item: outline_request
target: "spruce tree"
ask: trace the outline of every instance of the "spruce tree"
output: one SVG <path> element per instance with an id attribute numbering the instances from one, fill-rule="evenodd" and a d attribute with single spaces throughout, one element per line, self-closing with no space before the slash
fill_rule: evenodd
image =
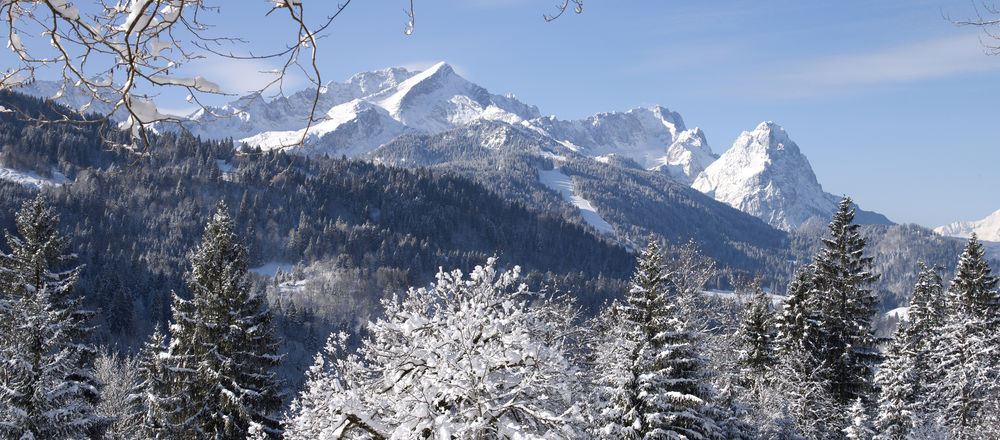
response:
<path id="1" fill-rule="evenodd" d="M 740 345 L 738 361 L 744 383 L 748 386 L 760 384 L 771 371 L 777 361 L 777 352 L 775 346 L 774 313 L 770 297 L 761 288 L 759 282 L 754 282 L 752 298 L 743 314 L 738 331 Z"/>
<path id="2" fill-rule="evenodd" d="M 879 277 L 872 272 L 872 258 L 863 255 L 867 240 L 860 235 L 859 225 L 853 223 L 855 212 L 850 198 L 844 197 L 840 203 L 828 228 L 831 236 L 823 239 L 824 247 L 814 259 L 813 267 L 812 288 L 809 294 L 810 309 L 816 313 L 816 328 L 808 336 L 808 349 L 820 363 L 829 367 L 827 380 L 829 384 L 831 397 L 844 409 L 860 398 L 867 405 L 873 401 L 873 375 L 880 358 L 872 324 L 877 312 L 877 297 L 870 287 Z"/>
<path id="3" fill-rule="evenodd" d="M 281 401 L 280 386 L 274 371 L 280 360 L 277 343 L 273 333 L 270 313 L 264 295 L 253 292 L 247 276 L 247 251 L 234 232 L 234 225 L 224 204 L 220 203 L 206 227 L 202 243 L 191 256 L 191 269 L 186 276 L 191 295 L 189 300 L 174 294 L 174 322 L 170 327 L 170 341 L 166 362 L 169 373 L 169 387 L 165 425 L 183 438 L 243 439 L 252 424 L 256 424 L 270 436 L 280 435 L 280 426 L 277 416 Z"/>
<path id="4" fill-rule="evenodd" d="M 58 234 L 58 217 L 42 196 L 38 195 L 35 199 L 25 202 L 16 215 L 17 235 L 5 233 L 10 253 L 0 252 L 0 332 L 0 436 L 13 439 L 77 438 L 98 436 L 108 422 L 95 414 L 95 407 L 100 398 L 99 385 L 93 374 L 93 361 L 96 349 L 85 341 L 91 330 L 85 323 L 94 314 L 81 310 L 82 298 L 74 295 L 73 290 L 81 268 L 72 265 L 74 257 L 66 253 L 67 239 Z"/>
<path id="5" fill-rule="evenodd" d="M 812 289 L 812 274 L 808 265 L 799 268 L 787 289 L 787 297 L 782 306 L 782 311 L 777 320 L 776 325 L 778 331 L 777 340 L 783 354 L 796 355 L 806 351 L 806 336 L 811 326 L 814 311 L 809 308 L 810 304 L 809 295 Z"/>
<path id="6" fill-rule="evenodd" d="M 939 341 L 935 336 L 944 325 L 946 314 L 941 276 L 937 267 L 928 268 L 921 263 L 920 268 L 906 320 L 901 322 L 887 350 L 886 358 L 876 374 L 876 382 L 880 387 L 877 416 L 875 422 L 879 440 L 902 440 L 908 438 L 914 430 L 924 419 L 933 418 L 934 410 L 926 405 L 928 392 L 938 380 L 939 374 L 930 355 Z"/>
<path id="7" fill-rule="evenodd" d="M 157 323 L 151 337 L 144 345 L 138 356 L 138 366 L 140 381 L 135 390 L 133 398 L 140 400 L 143 409 L 141 429 L 144 438 L 160 440 L 170 438 L 171 431 L 166 411 L 171 405 L 171 398 L 169 384 L 169 372 L 162 354 L 167 352 L 168 348 L 165 337 Z"/>
<path id="8" fill-rule="evenodd" d="M 602 435 L 615 438 L 650 439 L 684 438 L 707 439 L 720 437 L 720 430 L 713 418 L 715 410 L 711 407 L 715 392 L 708 382 L 705 360 L 699 351 L 699 335 L 689 316 L 680 312 L 680 297 L 670 278 L 677 275 L 666 272 L 661 250 L 652 238 L 637 260 L 637 268 L 624 302 L 617 306 L 613 316 L 620 326 L 611 333 L 619 339 L 613 342 L 609 359 L 619 359 L 613 371 L 605 371 L 601 381 L 606 387 L 609 404 L 603 411 L 604 423 Z"/>
<path id="9" fill-rule="evenodd" d="M 1000 315 L 1000 303 L 997 299 L 997 278 L 992 275 L 988 264 L 985 260 L 983 247 L 973 234 L 960 258 L 955 276 L 946 294 L 949 315 L 935 345 L 935 367 L 945 374 L 934 386 L 928 406 L 937 410 L 954 438 L 961 439 L 978 437 L 981 428 L 999 405 L 1000 393 L 997 382 L 1000 357 L 1000 336 L 997 331 L 997 320 Z"/>

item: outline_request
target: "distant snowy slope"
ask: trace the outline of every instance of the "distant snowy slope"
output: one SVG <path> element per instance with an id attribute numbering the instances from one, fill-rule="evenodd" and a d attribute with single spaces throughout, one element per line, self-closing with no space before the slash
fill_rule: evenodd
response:
<path id="1" fill-rule="evenodd" d="M 982 240 L 1000 242 L 1000 209 L 985 218 L 980 220 L 972 221 L 961 221 L 935 228 L 934 231 L 943 235 L 961 238 L 969 238 L 973 232 Z"/>
<path id="2" fill-rule="evenodd" d="M 524 124 L 561 142 L 578 153 L 593 157 L 602 157 L 613 154 L 629 158 L 648 169 L 662 169 L 677 180 L 689 184 L 702 170 L 716 159 L 708 145 L 703 132 L 698 128 L 687 130 L 679 114 L 659 106 L 651 108 L 638 108 L 623 112 L 600 113 L 585 119 L 564 121 L 552 116 L 531 120 Z"/>
<path id="3" fill-rule="evenodd" d="M 53 169 L 51 177 L 46 178 L 33 171 L 24 171 L 0 167 L 0 180 L 4 180 L 16 183 L 35 189 L 39 189 L 44 186 L 65 184 L 71 182 L 64 175 Z"/>
<path id="4" fill-rule="evenodd" d="M 539 169 L 538 173 L 540 181 L 545 185 L 559 192 L 564 199 L 580 209 L 582 216 L 586 222 L 602 233 L 614 234 L 614 227 L 604 220 L 589 201 L 576 193 L 574 185 L 571 177 L 565 174 L 558 168 L 555 168 L 551 170 L 545 170 Z"/>
<path id="5" fill-rule="evenodd" d="M 795 230 L 813 218 L 827 219 L 833 212 L 840 198 L 823 191 L 808 161 L 783 128 L 772 122 L 762 122 L 751 132 L 743 132 L 734 143 L 731 149 L 722 154 L 718 160 L 706 168 L 695 180 L 692 187 L 736 208 L 760 218 L 775 227 L 785 230 Z M 865 223 L 892 223 L 880 214 L 859 211 L 858 221 Z"/>

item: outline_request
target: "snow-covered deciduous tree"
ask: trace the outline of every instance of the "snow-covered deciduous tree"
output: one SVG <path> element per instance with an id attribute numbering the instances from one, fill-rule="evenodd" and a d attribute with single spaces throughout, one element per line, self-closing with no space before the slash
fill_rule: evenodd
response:
<path id="1" fill-rule="evenodd" d="M 72 294 L 81 267 L 71 265 L 75 256 L 66 253 L 67 240 L 58 234 L 58 217 L 42 195 L 24 203 L 16 215 L 17 235 L 7 232 L 6 237 L 11 253 L 0 252 L 0 378 L 0 437 L 18 439 L 81 438 L 100 435 L 107 421 L 95 414 L 94 408 L 100 398 L 99 383 L 93 374 L 94 347 L 84 342 L 90 331 L 86 323 L 93 314 L 80 309 L 82 299 Z"/>
<path id="2" fill-rule="evenodd" d="M 104 434 L 104 438 L 110 440 L 129 440 L 143 437 L 142 431 L 143 419 L 143 407 L 141 397 L 136 392 L 140 377 L 139 370 L 139 359 L 134 356 L 120 354 L 105 347 L 99 354 L 94 362 L 95 374 L 96 378 L 104 384 L 101 394 L 101 399 L 96 409 L 99 415 L 111 421 Z"/>
<path id="3" fill-rule="evenodd" d="M 274 371 L 281 359 L 273 332 L 270 313 L 263 295 L 252 290 L 247 275 L 246 249 L 236 235 L 225 205 L 221 202 L 206 227 L 203 240 L 191 257 L 191 269 L 186 275 L 191 298 L 186 300 L 175 294 L 173 307 L 174 321 L 170 328 L 170 342 L 167 352 L 163 354 L 167 381 L 166 399 L 160 400 L 166 420 L 159 422 L 174 434 L 189 438 L 243 439 L 247 434 L 252 422 L 261 425 L 268 435 L 274 437 L 281 433 L 277 413 L 280 408 L 280 385 Z"/>
<path id="4" fill-rule="evenodd" d="M 369 325 L 369 336 L 355 355 L 343 348 L 343 336 L 334 335 L 311 369 L 306 391 L 293 403 L 293 412 L 286 421 L 286 439 L 338 439 L 343 438 L 406 439 L 581 438 L 585 397 L 576 393 L 577 369 L 566 352 L 570 335 L 564 334 L 565 325 L 552 311 L 552 300 L 540 299 L 528 304 L 533 294 L 518 280 L 518 268 L 503 272 L 497 270 L 495 257 L 482 266 L 477 266 L 467 277 L 459 271 L 439 272 L 436 283 L 429 288 L 411 289 L 405 297 L 385 301 L 385 316 Z"/>
<path id="5" fill-rule="evenodd" d="M 608 403 L 601 410 L 600 436 L 607 438 L 652 439 L 669 438 L 709 439 L 721 437 L 723 431 L 716 422 L 717 413 L 712 403 L 716 393 L 709 382 L 706 359 L 702 357 L 699 327 L 683 309 L 684 297 L 701 291 L 702 286 L 684 285 L 684 292 L 672 280 L 696 279 L 698 275 L 669 272 L 660 249 L 651 236 L 648 246 L 640 254 L 630 288 L 623 302 L 617 303 L 606 311 L 614 323 L 606 338 L 595 350 L 605 353 L 597 368 L 598 398 Z"/>

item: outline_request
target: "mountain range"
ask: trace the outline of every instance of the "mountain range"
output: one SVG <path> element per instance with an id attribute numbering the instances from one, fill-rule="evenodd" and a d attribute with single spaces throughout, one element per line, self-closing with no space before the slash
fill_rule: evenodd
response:
<path id="1" fill-rule="evenodd" d="M 356 74 L 343 83 L 330 82 L 319 90 L 304 90 L 285 97 L 268 100 L 259 95 L 247 95 L 222 107 L 202 109 L 190 115 L 182 127 L 201 138 L 233 140 L 266 150 L 285 147 L 304 141 L 295 151 L 302 154 L 378 158 L 372 152 L 402 136 L 428 135 L 480 128 L 491 131 L 477 135 L 494 148 L 502 150 L 511 139 L 500 136 L 495 124 L 473 124 L 478 121 L 490 121 L 517 129 L 509 133 L 535 133 L 535 144 L 543 146 L 546 154 L 607 164 L 629 162 L 627 167 L 660 174 L 761 219 L 772 226 L 791 232 L 815 218 L 826 219 L 840 198 L 823 191 L 807 159 L 779 125 L 767 122 L 740 136 L 722 156 L 714 154 L 701 128 L 688 128 L 680 114 L 660 106 L 602 113 L 578 120 L 561 120 L 554 116 L 542 116 L 537 107 L 519 101 L 514 95 L 494 94 L 462 77 L 449 64 L 442 62 L 422 71 L 411 71 L 398 67 Z M 860 210 L 858 218 L 861 223 L 887 224 L 892 222 L 880 214 Z M 313 100 L 317 95 L 317 120 L 305 128 Z M 610 208 L 596 203 L 596 212 L 600 213 Z M 160 130 L 177 130 L 167 125 Z"/>

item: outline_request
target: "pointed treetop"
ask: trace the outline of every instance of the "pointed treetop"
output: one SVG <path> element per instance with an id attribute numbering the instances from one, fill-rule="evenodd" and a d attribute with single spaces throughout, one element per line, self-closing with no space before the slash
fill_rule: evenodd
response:
<path id="1" fill-rule="evenodd" d="M 949 289 L 952 294 L 958 297 L 956 306 L 963 308 L 965 313 L 972 313 L 982 317 L 991 317 L 1000 319 L 1000 299 L 997 292 L 998 279 L 992 275 L 989 265 L 985 258 L 985 250 L 973 232 L 959 260 L 955 276 Z"/>

